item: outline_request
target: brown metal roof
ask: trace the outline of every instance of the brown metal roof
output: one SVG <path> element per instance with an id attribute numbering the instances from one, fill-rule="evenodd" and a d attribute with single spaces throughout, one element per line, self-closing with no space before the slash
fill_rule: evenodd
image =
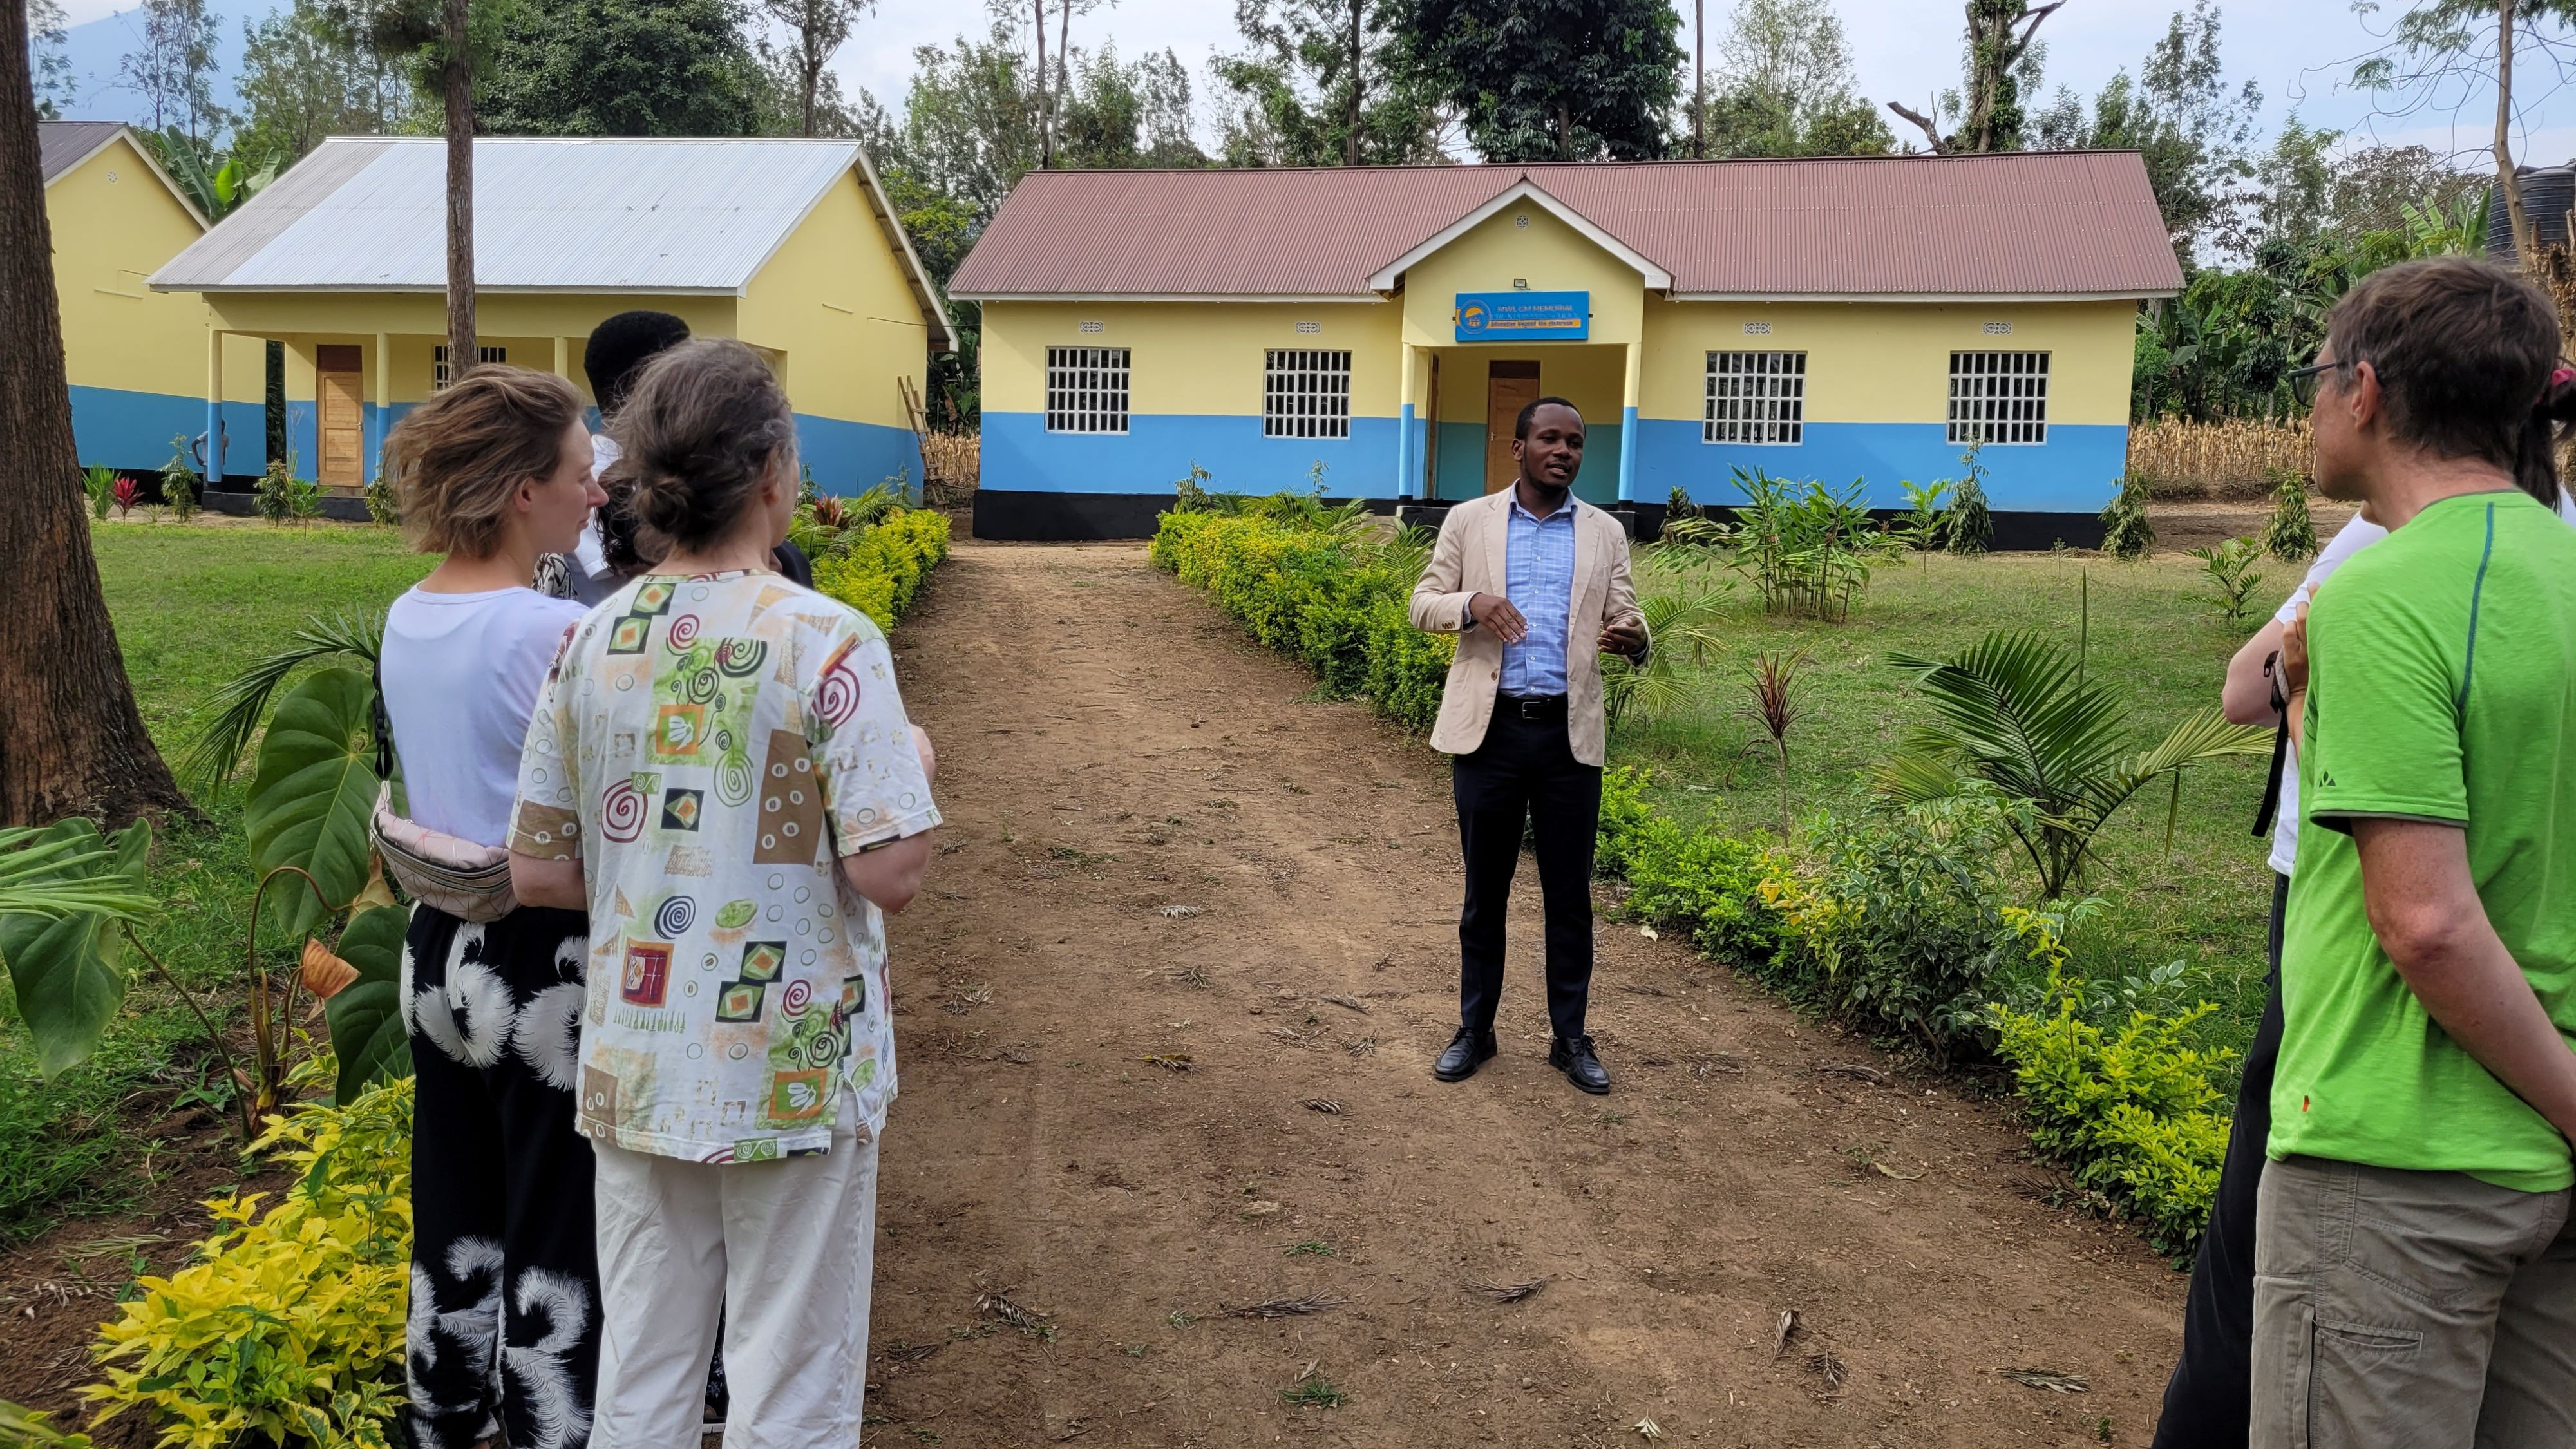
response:
<path id="1" fill-rule="evenodd" d="M 42 181 L 49 183 L 108 143 L 123 127 L 123 123 L 108 121 L 43 121 L 38 124 Z"/>
<path id="2" fill-rule="evenodd" d="M 1368 296 L 1371 275 L 1524 180 L 1671 274 L 1674 295 L 1885 297 L 2151 296 L 2179 291 L 2183 279 L 2140 158 L 2133 151 L 1747 161 L 1248 170 L 1031 172 L 1014 190 L 950 283 L 957 296 Z"/>

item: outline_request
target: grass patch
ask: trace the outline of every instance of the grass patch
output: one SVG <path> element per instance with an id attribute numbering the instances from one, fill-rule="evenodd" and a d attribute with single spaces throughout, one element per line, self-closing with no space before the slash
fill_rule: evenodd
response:
<path id="1" fill-rule="evenodd" d="M 379 612 L 430 568 L 432 559 L 410 553 L 390 528 L 105 525 L 93 529 L 102 582 L 140 710 L 165 758 L 177 757 L 185 715 L 210 691 L 256 658 L 279 649 L 308 617 L 338 611 Z M 230 1089 L 209 1064 L 195 1017 L 149 972 L 135 976 L 123 1010 L 92 1057 L 50 1083 L 41 1082 L 11 994 L 0 990 L 0 1244 L 25 1241 L 65 1217 L 111 1211 L 132 1203 L 144 1184 L 154 1125 L 199 1100 L 228 1101 Z M 171 824 L 154 847 L 153 882 L 166 908 L 139 933 L 176 975 L 227 1019 L 238 998 L 251 888 L 237 786 L 220 799 L 199 801 L 207 817 L 201 825 Z M 263 942 L 264 958 L 283 963 L 288 944 Z"/>
<path id="2" fill-rule="evenodd" d="M 1742 661 L 1761 651 L 1807 651 L 1800 687 L 1803 712 L 1788 738 L 1790 794 L 1798 817 L 1857 815 L 1874 797 L 1865 775 L 1929 709 L 1882 659 L 1891 651 L 1936 657 L 1968 645 L 1993 628 L 2038 630 L 2071 646 L 2084 633 L 2088 674 L 2109 683 L 2131 703 L 2141 744 L 2189 712 L 2215 704 L 2226 661 L 2243 636 L 2216 613 L 2197 562 L 2178 556 L 2125 564 L 2087 556 L 2048 554 L 1963 558 L 1923 554 L 1881 567 L 1843 625 L 1766 616 L 1745 585 L 1731 591 L 1724 626 L 1738 653 L 1698 668 L 1683 660 L 1689 698 L 1665 719 L 1626 726 L 1612 743 L 1610 762 L 1649 770 L 1648 799 L 1681 821 L 1741 836 L 1780 831 L 1779 764 L 1755 719 Z M 2244 756 L 2188 772 L 2168 858 L 2165 836 L 2171 789 L 2160 784 L 2127 804 L 2097 841 L 2103 861 L 2082 887 L 2107 902 L 2079 931 L 2079 956 L 2103 976 L 2140 975 L 2178 959 L 2186 964 L 2184 986 L 2221 1006 L 2207 1024 L 2208 1044 L 2241 1047 L 2262 1007 L 2270 884 L 2266 845 L 2249 834 L 2266 775 L 2264 759 Z M 2297 577 L 2289 566 L 2269 566 L 2257 597 L 2286 593 Z M 2018 856 L 2006 862 L 2007 882 L 2036 894 L 2036 876 Z M 1650 591 L 1672 586 L 1647 573 L 1640 585 Z"/>
<path id="3" fill-rule="evenodd" d="M 1338 1409 L 1346 1402 L 1346 1394 L 1321 1376 L 1310 1376 L 1294 1387 L 1280 1391 L 1281 1400 L 1290 1406 Z"/>

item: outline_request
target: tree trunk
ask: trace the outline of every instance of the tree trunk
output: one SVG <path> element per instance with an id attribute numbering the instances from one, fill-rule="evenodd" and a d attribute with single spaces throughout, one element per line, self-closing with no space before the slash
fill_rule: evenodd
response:
<path id="1" fill-rule="evenodd" d="M 1051 126 L 1050 77 L 1045 40 L 1045 0 L 1032 0 L 1035 15 L 1036 79 L 1036 120 L 1039 144 L 1039 169 L 1051 169 L 1053 162 L 1053 142 Z"/>
<path id="2" fill-rule="evenodd" d="M 447 342 L 450 378 L 459 377 L 477 361 L 473 209 L 473 110 L 467 0 L 444 0 L 443 94 L 447 140 Z"/>
<path id="3" fill-rule="evenodd" d="M 2506 202 L 2511 232 L 2520 264 L 2529 267 L 2536 256 L 2536 228 L 2527 214 L 2511 154 L 2508 135 L 2511 116 L 2513 29 L 2513 0 L 2498 0 L 2497 106 L 2493 145 L 2499 187 Z"/>
<path id="4" fill-rule="evenodd" d="M 1694 98 L 1692 120 L 1692 154 L 1695 159 L 1705 159 L 1704 131 L 1705 111 L 1705 0 L 1695 0 L 1693 29 L 1694 35 Z"/>
<path id="5" fill-rule="evenodd" d="M 1350 55 L 1350 96 L 1347 112 L 1345 151 L 1345 165 L 1355 166 L 1359 164 L 1359 147 L 1360 125 L 1363 108 L 1363 0 L 1351 0 Z"/>
<path id="6" fill-rule="evenodd" d="M 28 45 L 26 6 L 12 3 L 0 11 L 0 112 L 0 474 L 9 504 L 0 508 L 0 574 L 14 579 L 8 608 L 0 610 L 0 826 L 41 824 L 72 814 L 95 815 L 114 828 L 144 811 L 189 810 L 138 714 L 100 585 L 77 469 L 30 73 L 21 62 Z"/>
<path id="7" fill-rule="evenodd" d="M 1050 96 L 1048 125 L 1051 146 L 1060 146 L 1061 102 L 1070 84 L 1069 29 L 1073 0 L 1061 0 L 1058 42 L 1055 59 L 1057 78 Z"/>

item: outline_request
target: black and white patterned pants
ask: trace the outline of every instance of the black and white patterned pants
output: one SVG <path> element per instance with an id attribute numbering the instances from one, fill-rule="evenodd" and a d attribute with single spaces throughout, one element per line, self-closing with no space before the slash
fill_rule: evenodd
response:
<path id="1" fill-rule="evenodd" d="M 414 1236 L 407 1335 L 408 1423 L 416 1449 L 465 1449 L 496 1438 L 514 1449 L 584 1449 L 590 1438 L 600 1335 L 592 1147 L 575 1129 L 575 1095 L 588 935 L 583 913 L 526 906 L 488 925 L 468 924 L 425 904 L 414 907 L 403 959 L 402 1004 L 417 1079 L 412 1167 Z"/>

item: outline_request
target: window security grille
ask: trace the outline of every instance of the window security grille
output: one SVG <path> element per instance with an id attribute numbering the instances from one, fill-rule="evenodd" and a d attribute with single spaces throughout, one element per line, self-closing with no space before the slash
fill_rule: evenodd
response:
<path id="1" fill-rule="evenodd" d="M 1708 352 L 1703 430 L 1703 442 L 1772 445 L 1802 444 L 1804 387 L 1807 357 L 1803 352 L 1771 351 Z"/>
<path id="2" fill-rule="evenodd" d="M 433 391 L 443 390 L 450 381 L 447 347 L 443 344 L 433 346 Z M 477 364 L 492 363 L 507 363 L 506 348 L 498 346 L 477 346 Z"/>
<path id="3" fill-rule="evenodd" d="M 1128 431 L 1130 380 L 1130 349 L 1105 347 L 1049 347 L 1047 359 L 1046 430 L 1054 433 L 1123 434 Z"/>
<path id="4" fill-rule="evenodd" d="M 1994 445 L 2044 444 L 2046 440 L 2046 412 L 2050 353 L 2038 352 L 1964 351 L 1951 353 L 1949 389 L 1947 442 L 1955 447 L 1975 443 Z"/>
<path id="5" fill-rule="evenodd" d="M 1350 431 L 1351 352 L 1347 350 L 1270 349 L 1265 351 L 1263 432 L 1265 437 L 1309 438 L 1348 438 Z"/>

